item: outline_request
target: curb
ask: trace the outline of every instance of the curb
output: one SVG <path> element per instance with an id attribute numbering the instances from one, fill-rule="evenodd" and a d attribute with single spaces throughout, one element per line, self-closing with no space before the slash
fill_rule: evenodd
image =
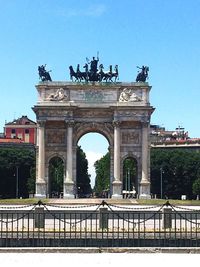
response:
<path id="1" fill-rule="evenodd" d="M 71 247 L 72 248 L 64 248 L 52 247 L 50 248 L 46 247 L 28 248 L 24 248 L 18 247 L 16 248 L 0 248 L 0 254 L 3 253 L 94 253 L 139 253 L 162 253 L 181 254 L 179 253 L 186 254 L 200 254 L 200 248 L 198 247 L 178 247 L 180 248 L 172 247 L 164 248 L 154 247 L 132 248 L 100 248 L 96 247 L 92 248 L 78 248 L 80 247 L 75 248 Z"/>

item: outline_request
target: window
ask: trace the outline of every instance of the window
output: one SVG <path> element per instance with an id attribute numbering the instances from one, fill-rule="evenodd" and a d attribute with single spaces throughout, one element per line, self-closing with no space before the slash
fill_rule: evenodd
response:
<path id="1" fill-rule="evenodd" d="M 25 134 L 29 134 L 29 129 L 25 129 Z"/>

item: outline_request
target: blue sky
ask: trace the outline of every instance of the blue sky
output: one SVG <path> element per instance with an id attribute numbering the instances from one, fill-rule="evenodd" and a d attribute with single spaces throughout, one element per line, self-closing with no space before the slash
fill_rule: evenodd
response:
<path id="1" fill-rule="evenodd" d="M 47 64 L 47 69 L 52 70 L 51 76 L 54 81 L 69 81 L 69 65 L 75 66 L 79 63 L 83 66 L 86 57 L 91 58 L 99 51 L 100 61 L 105 66 L 119 64 L 120 81 L 130 82 L 135 80 L 137 73 L 136 66 L 147 65 L 150 69 L 148 82 L 152 87 L 150 98 L 151 103 L 156 109 L 152 117 L 151 123 L 163 125 L 169 130 L 174 129 L 179 125 L 183 126 L 189 133 L 190 137 L 200 137 L 200 125 L 199 121 L 200 107 L 200 88 L 199 84 L 200 70 L 200 0 L 125 0 L 121 1 L 107 0 L 33 0 L 0 0 L 0 23 L 1 27 L 0 56 L 1 71 L 0 76 L 0 132 L 3 132 L 4 123 L 27 114 L 29 118 L 35 120 L 35 116 L 31 108 L 37 102 L 37 96 L 35 85 L 39 82 L 37 69 L 38 65 Z"/>

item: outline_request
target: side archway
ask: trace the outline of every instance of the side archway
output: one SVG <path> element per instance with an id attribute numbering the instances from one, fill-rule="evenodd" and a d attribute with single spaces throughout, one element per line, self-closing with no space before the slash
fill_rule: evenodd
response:
<path id="1" fill-rule="evenodd" d="M 135 197 L 138 193 L 138 165 L 137 161 L 134 157 L 128 156 L 123 161 L 123 191 L 124 197 Z"/>

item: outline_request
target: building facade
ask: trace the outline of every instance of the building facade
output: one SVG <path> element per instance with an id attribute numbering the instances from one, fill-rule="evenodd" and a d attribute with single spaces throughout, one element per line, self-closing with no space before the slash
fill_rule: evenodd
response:
<path id="1" fill-rule="evenodd" d="M 27 143 L 36 144 L 36 130 L 37 126 L 35 122 L 31 120 L 26 116 L 23 116 L 19 118 L 14 120 L 11 122 L 5 124 L 4 131 L 4 138 L 9 139 L 17 139 L 21 140 L 21 142 Z"/>

